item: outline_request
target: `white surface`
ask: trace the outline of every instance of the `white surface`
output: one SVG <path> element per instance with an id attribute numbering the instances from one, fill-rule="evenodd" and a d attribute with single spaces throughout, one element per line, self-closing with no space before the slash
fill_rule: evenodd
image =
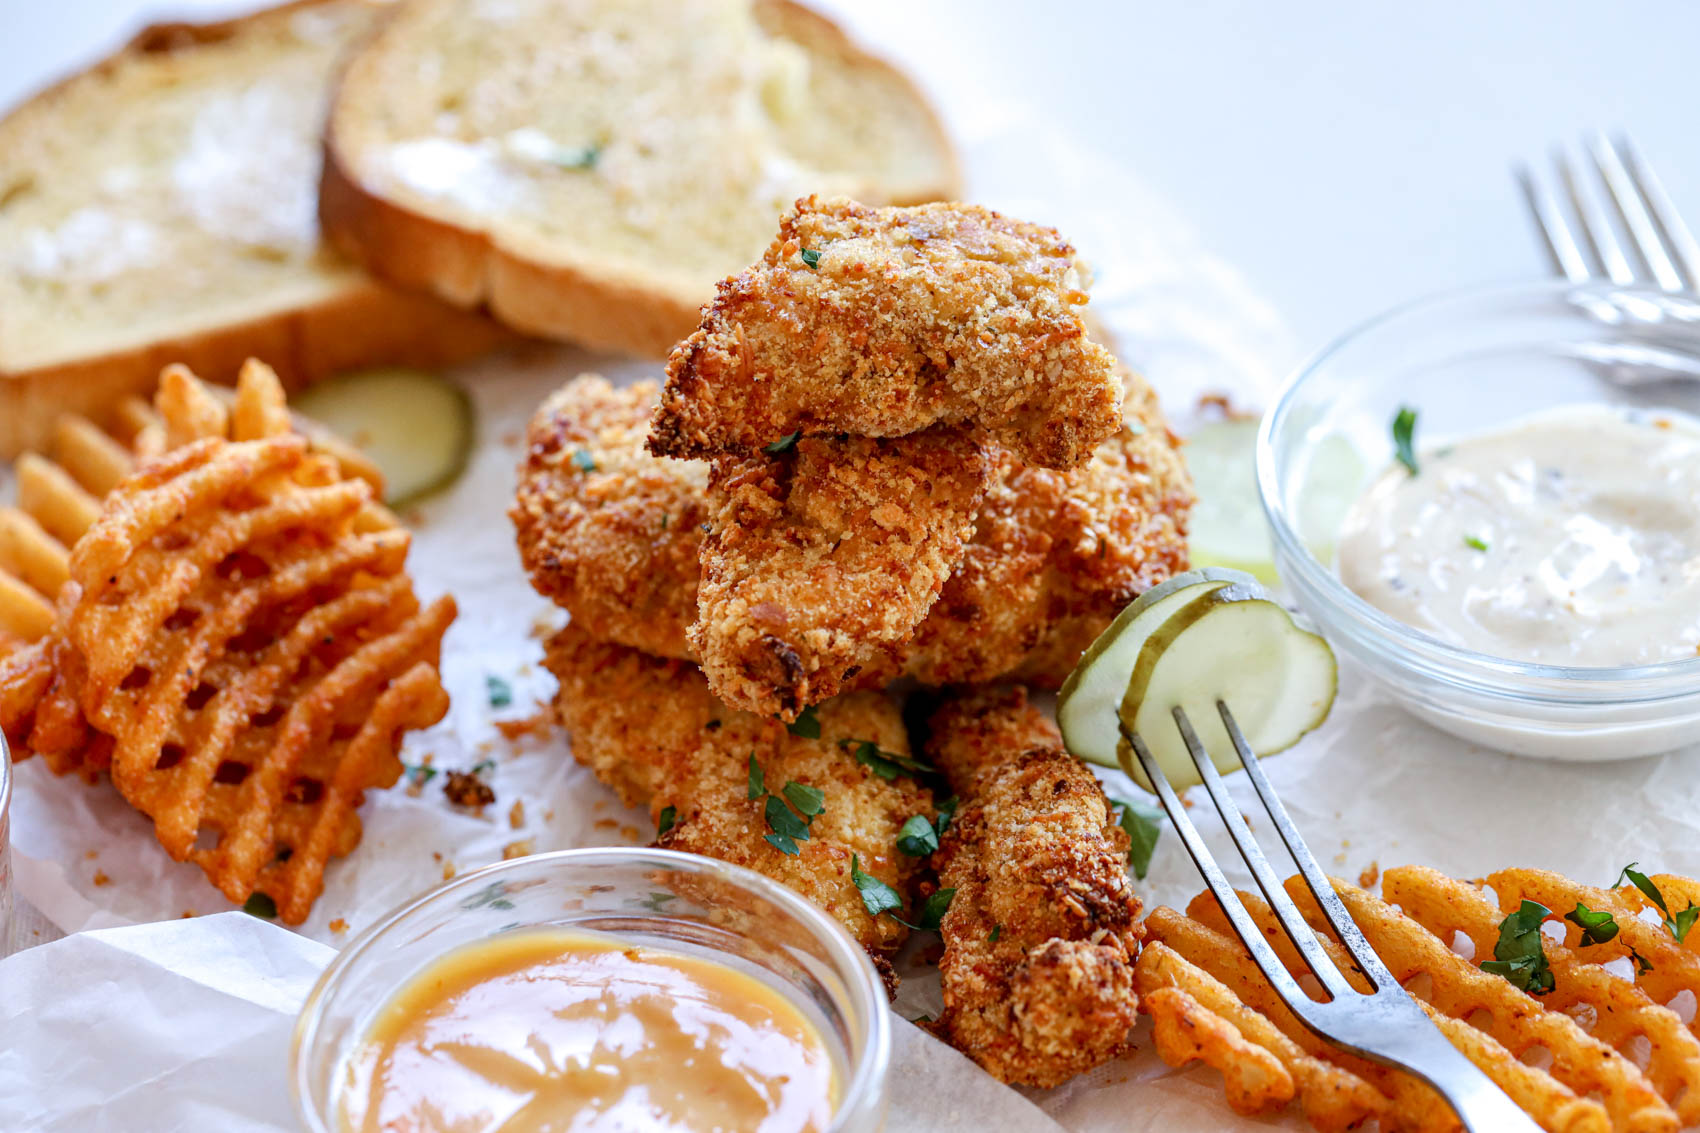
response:
<path id="1" fill-rule="evenodd" d="M 1693 145 L 1694 48 L 1700 41 L 1700 5 L 1688 0 L 1549 0 L 1441 0 L 1420 4 L 1354 4 L 1328 0 L 1190 0 L 1186 3 L 995 0 L 818 0 L 926 80 L 957 73 L 1097 142 L 1180 206 L 1211 248 L 1229 255 L 1262 293 L 1276 300 L 1307 351 L 1359 319 L 1409 297 L 1464 284 L 1525 277 L 1545 271 L 1509 174 L 1510 160 L 1542 158 L 1550 145 L 1588 128 L 1628 129 L 1637 137 L 1689 217 L 1700 220 L 1700 148 Z M 246 9 L 230 0 L 0 0 L 0 106 L 107 49 L 149 18 Z"/>
<path id="2" fill-rule="evenodd" d="M 1116 7 L 1004 4 L 966 29 L 943 6 L 874 0 L 853 20 L 929 79 L 969 148 L 975 195 L 1022 215 L 1059 224 L 1101 268 L 1094 305 L 1177 411 L 1208 385 L 1227 386 L 1258 404 L 1306 344 L 1415 291 L 1539 270 L 1504 164 L 1591 118 L 1633 127 L 1690 213 L 1700 214 L 1700 155 L 1683 148 L 1677 108 L 1679 48 L 1700 41 L 1700 8 L 1543 5 L 1544 25 L 1513 33 L 1535 6 L 1487 14 L 1452 3 L 1398 16 L 1425 27 L 1370 26 L 1343 5 Z M 1270 765 L 1270 775 L 1325 865 L 1351 877 L 1369 863 L 1423 862 L 1464 877 L 1531 862 L 1602 882 L 1632 858 L 1671 872 L 1700 873 L 1700 785 L 1692 754 L 1606 766 L 1536 764 L 1460 745 L 1378 700 L 1358 673 L 1345 671 L 1335 716 L 1320 733 Z M 514 680 L 516 716 L 546 687 L 529 621 L 541 605 L 523 585 L 506 525 L 493 514 L 511 485 L 511 429 L 549 386 L 591 359 L 570 352 L 491 367 L 476 383 L 484 444 L 468 478 L 430 509 L 413 559 L 425 594 L 453 586 L 464 611 L 445 648 L 445 673 L 457 700 L 450 724 L 410 743 L 409 759 L 431 750 L 444 766 L 467 766 L 490 733 L 483 674 Z M 461 869 L 490 860 L 508 838 L 533 837 L 536 849 L 648 836 L 600 825 L 633 821 L 548 742 L 495 749 L 500 812 L 516 792 L 528 798 L 523 832 L 511 832 L 501 812 L 482 819 L 448 812 L 434 786 L 417 800 L 395 791 L 371 804 L 358 866 L 335 865 L 308 934 L 338 941 L 331 917 L 360 925 L 442 873 L 431 853 L 445 850 Z M 87 927 L 224 907 L 192 867 L 171 865 L 121 802 L 24 766 L 16 812 L 20 888 L 66 928 Z M 1140 1054 L 1034 1100 L 1070 1129 L 1238 1128 L 1210 1072 L 1171 1073 L 1156 1063 L 1142 1034 Z M 17 88 L 81 55 L 140 5 L 63 0 L 50 6 L 0 0 L 0 82 Z M 958 1125 L 1007 1129 L 1012 1097 L 930 1043 L 922 1075 L 897 1099 L 903 1117 L 922 1101 L 947 1108 Z M 26 952 L 0 969 L 0 1002 L 52 1002 L 61 969 Z M 1182 903 L 1199 885 L 1174 837 L 1166 836 L 1143 891 L 1156 901 Z M 0 1013 L 0 1071 L 27 1056 L 33 1039 Z M 106 1003 L 78 993 L 82 1026 L 97 1031 Z M 274 1059 L 249 1071 L 275 1092 L 283 1071 Z M 53 1017 L 27 1008 L 13 1018 L 39 1026 Z M 916 980 L 904 1002 L 925 1004 L 926 982 Z M 88 1081 L 115 1083 L 102 1057 Z M 33 990 L 16 991 L 12 973 L 28 970 Z M 185 1120 L 183 1130 L 224 1128 L 215 1121 Z M 1095 150 L 1068 144 L 1065 133 L 1094 139 Z M 1258 286 L 1249 290 L 1230 264 L 1244 266 Z M 1220 827 L 1205 829 L 1226 859 Z"/>

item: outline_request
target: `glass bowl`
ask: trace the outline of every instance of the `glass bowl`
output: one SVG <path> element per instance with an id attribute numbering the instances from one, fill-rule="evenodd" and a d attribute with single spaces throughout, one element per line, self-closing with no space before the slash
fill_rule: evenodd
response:
<path id="1" fill-rule="evenodd" d="M 0 734 L 0 957 L 5 954 L 9 943 L 13 914 L 12 879 L 9 839 L 9 808 L 11 792 L 11 764 L 9 750 L 4 734 Z"/>
<path id="2" fill-rule="evenodd" d="M 503 862 L 462 876 L 395 910 L 347 946 L 325 971 L 300 1012 L 293 1040 L 291 1075 L 296 1111 L 308 1133 L 345 1133 L 338 1114 L 339 1091 L 376 1011 L 419 971 L 451 950 L 504 932 L 550 925 L 610 933 L 637 944 L 708 957 L 757 977 L 781 992 L 813 1021 L 838 1058 L 843 1086 L 831 1133 L 876 1133 L 884 1124 L 891 1036 L 884 985 L 865 953 L 834 920 L 792 891 L 750 870 L 694 855 L 658 849 L 592 848 L 544 854 Z"/>
<path id="3" fill-rule="evenodd" d="M 1459 737 L 1505 752 L 1567 760 L 1607 760 L 1642 756 L 1700 743 L 1700 657 L 1631 668 L 1574 668 L 1513 661 L 1459 647 L 1412 628 L 1370 605 L 1343 584 L 1334 570 L 1334 544 L 1347 507 L 1394 458 L 1390 423 L 1401 405 L 1417 409 L 1422 443 L 1490 430 L 1542 409 L 1576 402 L 1700 414 L 1700 297 L 1602 283 L 1577 285 L 1561 281 L 1450 294 L 1408 304 L 1353 330 L 1317 354 L 1291 378 L 1261 426 L 1257 447 L 1257 478 L 1281 579 L 1335 648 L 1361 666 L 1410 712 Z"/>

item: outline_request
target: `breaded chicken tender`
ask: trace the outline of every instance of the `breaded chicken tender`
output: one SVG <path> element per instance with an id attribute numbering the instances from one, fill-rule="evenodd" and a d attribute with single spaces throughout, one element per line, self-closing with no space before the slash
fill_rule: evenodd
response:
<path id="1" fill-rule="evenodd" d="M 1126 426 L 1097 449 L 1086 465 L 1066 473 L 1026 465 L 996 445 L 988 445 L 991 479 L 964 556 L 911 640 L 898 651 L 903 671 L 933 685 L 981 683 L 1012 676 L 1043 687 L 1058 687 L 1088 645 L 1131 598 L 1187 566 L 1187 520 L 1193 497 L 1185 466 L 1148 385 L 1127 374 Z M 570 609 L 599 635 L 664 656 L 694 658 L 686 632 L 697 614 L 699 528 L 668 518 L 682 513 L 707 518 L 706 498 L 675 470 L 704 467 L 654 458 L 642 450 L 638 431 L 631 426 L 638 394 L 613 390 L 617 399 L 580 409 L 579 428 L 601 430 L 603 467 L 623 470 L 625 483 L 605 489 L 621 503 L 606 538 L 592 538 L 604 518 L 574 501 L 583 474 L 567 460 L 540 458 L 528 463 L 515 509 L 523 553 L 539 591 Z M 633 593 L 642 593 L 640 617 L 626 614 Z M 880 675 L 868 669 L 854 680 L 879 681 Z M 583 538 L 567 539 L 566 529 L 583 530 Z M 562 587 L 563 578 L 577 579 L 577 587 Z"/>
<path id="2" fill-rule="evenodd" d="M 698 618 L 688 634 L 713 692 L 728 704 L 759 715 L 794 719 L 803 708 L 837 694 L 854 678 L 894 677 L 902 666 L 898 650 L 913 634 L 962 560 L 987 483 L 988 459 L 980 443 L 959 431 L 933 429 L 889 441 L 864 438 L 804 438 L 783 454 L 719 458 L 711 473 L 709 530 L 702 544 Z"/>
<path id="3" fill-rule="evenodd" d="M 974 690 L 949 699 L 930 717 L 927 753 L 962 801 L 934 859 L 941 886 L 956 889 L 941 929 L 945 947 L 940 966 L 944 1005 L 937 1032 L 1002 1081 L 1051 1087 L 1123 1053 L 1137 1013 L 1132 967 L 1142 935 L 1139 903 L 1126 873 L 1127 836 L 1110 818 L 1107 800 L 1094 775 L 1064 750 L 1054 725 L 1032 705 L 1019 685 Z"/>
<path id="4" fill-rule="evenodd" d="M 658 460 L 644 452 L 643 441 L 658 392 L 655 381 L 617 389 L 600 376 L 585 373 L 546 399 L 529 423 L 526 455 L 511 513 L 521 557 L 536 590 L 570 612 L 575 622 L 593 635 L 663 656 L 690 656 L 685 630 L 696 619 L 699 551 L 705 518 L 708 468 L 705 462 Z"/>
<path id="5" fill-rule="evenodd" d="M 908 739 L 897 707 L 880 692 L 852 693 L 820 704 L 818 739 L 796 734 L 778 721 L 732 710 L 714 698 L 700 672 L 689 663 L 652 657 L 623 646 L 595 641 L 574 622 L 547 643 L 545 664 L 560 682 L 556 711 L 569 734 L 573 756 L 630 805 L 646 805 L 658 822 L 670 807 L 674 824 L 659 835 L 658 845 L 747 866 L 794 889 L 825 910 L 868 950 L 885 955 L 902 943 L 908 931 L 889 916 L 870 918 L 851 879 L 853 858 L 863 870 L 906 895 L 923 863 L 898 851 L 895 840 L 906 819 L 935 813 L 929 792 L 910 778 L 883 779 L 853 757 L 849 741 L 870 741 L 885 751 L 908 755 Z M 824 806 L 792 856 L 769 842 L 768 810 L 791 782 L 821 790 Z M 777 798 L 751 798 L 751 759 L 759 768 L 764 790 Z"/>
<path id="6" fill-rule="evenodd" d="M 752 453 L 795 433 L 899 437 L 938 424 L 978 427 L 1025 462 L 1061 469 L 1077 466 L 1119 426 L 1120 390 L 1113 356 L 1087 336 L 1083 320 L 1089 274 L 1056 230 L 1018 221 L 977 206 L 949 203 L 881 208 L 812 197 L 799 200 L 760 262 L 721 282 L 698 330 L 674 349 L 667 366 L 668 380 L 648 443 L 656 455 L 703 458 L 726 450 Z"/>

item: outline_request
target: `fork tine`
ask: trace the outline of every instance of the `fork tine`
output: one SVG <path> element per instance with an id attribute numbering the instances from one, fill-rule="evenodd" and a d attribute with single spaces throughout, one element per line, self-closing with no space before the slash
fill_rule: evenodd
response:
<path id="1" fill-rule="evenodd" d="M 1516 175 L 1554 268 L 1572 282 L 1585 282 L 1591 275 L 1587 260 L 1572 233 L 1555 196 L 1538 185 L 1527 166 L 1520 163 L 1515 168 Z"/>
<path id="2" fill-rule="evenodd" d="M 1128 742 L 1154 788 L 1180 839 L 1254 962 L 1278 995 L 1298 1013 L 1303 1004 L 1312 1002 L 1265 939 L 1232 885 L 1215 862 L 1174 789 L 1140 737 L 1129 730 L 1125 724 L 1120 725 L 1123 738 Z"/>
<path id="3" fill-rule="evenodd" d="M 1668 292 L 1683 289 L 1683 280 L 1667 251 L 1659 230 L 1644 203 L 1640 192 L 1616 149 L 1604 133 L 1596 133 L 1589 141 L 1588 148 L 1598 173 L 1637 254 L 1660 288 Z"/>
<path id="4" fill-rule="evenodd" d="M 1689 289 L 1700 289 L 1700 243 L 1679 214 L 1660 180 L 1634 144 L 1623 134 L 1617 138 L 1616 149 L 1625 156 L 1631 175 L 1642 198 L 1650 209 L 1654 223 L 1664 238 L 1664 242 Z"/>
<path id="5" fill-rule="evenodd" d="M 1609 217 L 1593 193 L 1585 190 L 1566 151 L 1561 148 L 1554 152 L 1554 162 L 1580 223 L 1583 240 L 1612 282 L 1624 285 L 1634 284 L 1634 273 L 1623 251 Z"/>
<path id="6" fill-rule="evenodd" d="M 1307 885 L 1340 941 L 1378 991 L 1400 986 L 1363 935 L 1301 837 L 1224 701 L 1218 701 L 1217 705 L 1222 721 L 1248 776 Z"/>
<path id="7" fill-rule="evenodd" d="M 1333 998 L 1354 994 L 1355 990 L 1329 958 L 1286 891 L 1251 832 L 1239 808 L 1227 791 L 1220 776 L 1185 712 L 1178 705 L 1173 711 L 1173 716 L 1206 788 L 1234 842 L 1275 915 L 1311 970 Z"/>

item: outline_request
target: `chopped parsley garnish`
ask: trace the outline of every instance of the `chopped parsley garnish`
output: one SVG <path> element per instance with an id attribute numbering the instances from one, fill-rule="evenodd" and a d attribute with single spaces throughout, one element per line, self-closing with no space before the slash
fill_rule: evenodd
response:
<path id="1" fill-rule="evenodd" d="M 511 686 L 501 678 L 493 675 L 486 675 L 486 686 L 489 705 L 493 708 L 503 708 L 511 705 L 513 698 Z"/>
<path id="2" fill-rule="evenodd" d="M 1552 911 L 1537 902 L 1523 900 L 1519 909 L 1506 917 L 1499 926 L 1500 935 L 1494 950 L 1494 960 L 1480 964 L 1483 971 L 1502 976 L 1514 986 L 1537 997 L 1554 990 L 1555 980 L 1543 950 L 1541 926 Z"/>
<path id="3" fill-rule="evenodd" d="M 1391 428 L 1396 458 L 1413 476 L 1418 475 L 1419 467 L 1413 445 L 1415 428 L 1417 420 L 1417 411 L 1407 406 L 1401 406 L 1393 419 Z"/>
<path id="4" fill-rule="evenodd" d="M 927 931 L 937 931 L 952 902 L 955 892 L 955 888 L 942 888 L 930 895 L 922 905 L 919 922 L 915 924 L 902 923 L 913 929 Z"/>
<path id="5" fill-rule="evenodd" d="M 481 776 L 495 769 L 495 763 L 493 759 L 485 759 L 474 765 L 470 770 L 469 774 L 476 776 Z"/>
<path id="6" fill-rule="evenodd" d="M 798 813 L 810 819 L 824 812 L 824 792 L 820 789 L 790 780 L 782 789 L 783 796 Z"/>
<path id="7" fill-rule="evenodd" d="M 424 765 L 411 765 L 403 764 L 404 776 L 409 780 L 410 785 L 421 788 L 439 773 L 437 768 Z"/>
<path id="8" fill-rule="evenodd" d="M 988 943 L 995 943 L 1001 938 L 1001 923 L 996 923 L 988 937 Z"/>
<path id="9" fill-rule="evenodd" d="M 766 794 L 764 775 L 752 749 L 748 760 L 747 793 L 746 798 L 751 801 L 759 799 Z"/>
<path id="10" fill-rule="evenodd" d="M 1686 936 L 1700 916 L 1700 907 L 1690 903 L 1687 908 L 1673 915 L 1670 910 L 1662 893 L 1649 877 L 1633 868 L 1639 863 L 1633 862 L 1622 870 L 1613 888 L 1621 887 L 1626 878 L 1662 913 L 1662 923 L 1678 943 L 1683 943 Z"/>
<path id="11" fill-rule="evenodd" d="M 800 257 L 805 266 L 812 270 L 818 270 L 821 254 L 819 250 L 803 248 L 800 252 Z"/>
<path id="12" fill-rule="evenodd" d="M 243 911 L 254 916 L 266 919 L 276 919 L 278 912 L 275 901 L 270 895 L 262 892 L 256 892 L 251 894 L 243 906 Z"/>
<path id="13" fill-rule="evenodd" d="M 586 448 L 581 447 L 575 449 L 571 457 L 572 464 L 580 471 L 587 473 L 597 471 L 597 466 L 595 460 Z"/>
<path id="14" fill-rule="evenodd" d="M 895 921 L 917 931 L 937 930 L 954 896 L 954 888 L 940 889 L 927 898 L 920 910 L 918 923 L 910 923 L 897 914 L 903 909 L 902 898 L 895 889 L 859 868 L 859 855 L 853 854 L 851 879 L 861 896 L 864 908 L 870 917 L 876 918 L 882 914 L 890 914 Z"/>
<path id="15" fill-rule="evenodd" d="M 669 805 L 662 809 L 658 816 L 657 827 L 657 837 L 664 835 L 677 824 L 677 810 L 675 806 Z"/>
<path id="16" fill-rule="evenodd" d="M 1137 878 L 1142 880 L 1146 877 L 1161 831 L 1161 823 L 1164 813 L 1160 807 L 1142 802 L 1110 798 L 1111 816 L 1129 836 L 1128 860 Z"/>
<path id="17" fill-rule="evenodd" d="M 587 170 L 595 168 L 600 156 L 601 148 L 598 144 L 579 147 L 557 147 L 548 157 L 549 163 L 561 168 L 566 169 Z"/>
<path id="18" fill-rule="evenodd" d="M 933 824 L 924 815 L 916 814 L 907 819 L 901 828 L 896 843 L 899 850 L 906 855 L 919 858 L 928 856 L 939 848 L 938 833 Z"/>
<path id="19" fill-rule="evenodd" d="M 1479 537 L 1474 535 L 1467 535 L 1463 537 L 1463 542 L 1466 547 L 1481 552 L 1487 552 L 1490 548 L 1488 543 Z"/>
<path id="20" fill-rule="evenodd" d="M 763 451 L 771 455 L 780 455 L 794 447 L 800 435 L 800 430 L 787 435 L 772 443 L 765 446 Z"/>
<path id="21" fill-rule="evenodd" d="M 821 726 L 817 716 L 815 707 L 811 705 L 803 709 L 795 720 L 786 724 L 787 730 L 790 734 L 809 739 L 819 739 L 821 734 Z"/>
<path id="22" fill-rule="evenodd" d="M 853 755 L 856 761 L 867 766 L 879 777 L 888 781 L 893 780 L 900 775 L 924 775 L 932 770 L 929 766 L 910 757 L 881 749 L 874 741 L 848 738 L 839 741 L 841 748 L 855 745 Z"/>
<path id="23" fill-rule="evenodd" d="M 1631 946 L 1629 949 L 1629 954 L 1636 964 L 1636 975 L 1638 976 L 1647 974 L 1653 970 L 1653 965 L 1636 950 Z"/>
<path id="24" fill-rule="evenodd" d="M 1581 930 L 1580 945 L 1585 946 L 1607 943 L 1618 935 L 1619 928 L 1611 912 L 1603 910 L 1599 911 L 1591 910 L 1583 903 L 1577 902 L 1575 909 L 1565 915 L 1565 919 L 1579 926 Z"/>
<path id="25" fill-rule="evenodd" d="M 933 825 L 937 835 L 941 840 L 952 821 L 959 806 L 959 799 L 953 795 L 937 804 L 937 815 Z"/>

